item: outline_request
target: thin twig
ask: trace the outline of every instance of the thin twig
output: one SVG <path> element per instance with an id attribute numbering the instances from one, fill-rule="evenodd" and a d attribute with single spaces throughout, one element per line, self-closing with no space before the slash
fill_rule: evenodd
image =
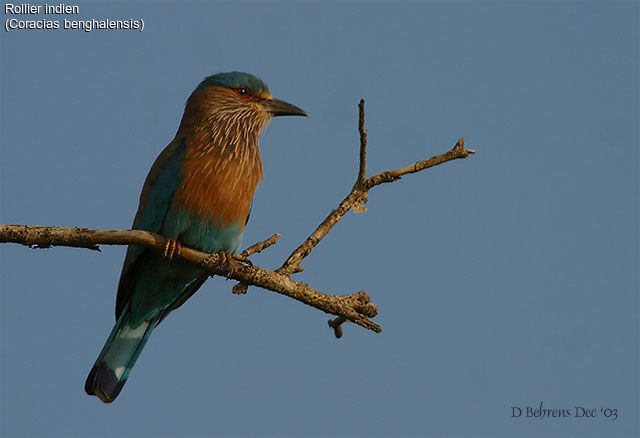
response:
<path id="1" fill-rule="evenodd" d="M 359 170 L 356 184 L 361 184 L 365 181 L 366 175 L 366 159 L 367 137 L 367 132 L 365 128 L 364 100 L 361 99 L 358 106 L 359 111 L 359 115 L 358 128 L 360 139 L 360 150 L 359 157 L 360 159 Z"/>
<path id="2" fill-rule="evenodd" d="M 384 183 L 393 182 L 398 180 L 404 175 L 417 172 L 455 159 L 466 158 L 470 155 L 476 153 L 476 150 L 464 148 L 464 138 L 461 138 L 451 150 L 447 152 L 397 169 L 384 171 L 377 174 L 369 178 L 364 182 L 368 190 L 377 185 Z"/>
<path id="3" fill-rule="evenodd" d="M 265 249 L 275 244 L 281 236 L 280 234 L 276 233 L 269 238 L 255 244 L 249 247 L 234 257 L 236 260 L 243 261 L 247 260 L 249 256 L 255 253 L 260 253 Z"/>

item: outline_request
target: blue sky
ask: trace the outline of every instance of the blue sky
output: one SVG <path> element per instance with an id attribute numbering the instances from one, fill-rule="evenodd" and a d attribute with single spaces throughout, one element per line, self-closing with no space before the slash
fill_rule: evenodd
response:
<path id="1" fill-rule="evenodd" d="M 337 341 L 326 326 L 327 315 L 286 298 L 253 287 L 241 298 L 230 293 L 233 282 L 211 278 L 194 297 L 155 331 L 117 402 L 107 406 L 83 393 L 84 380 L 113 324 L 113 305 L 125 247 L 102 247 L 102 253 L 66 248 L 33 250 L 15 245 L 0 245 L 0 434 L 4 436 L 578 436 L 635 436 L 639 434 L 639 324 L 639 7 L 637 2 L 86 2 L 72 19 L 144 19 L 145 31 L 26 30 L 3 32 L 0 41 L 0 223 L 117 228 L 130 227 L 142 183 L 153 160 L 175 134 L 187 96 L 203 77 L 220 71 L 245 70 L 265 79 L 274 95 L 306 110 L 311 117 L 275 119 L 261 140 L 265 179 L 257 192 L 244 246 L 279 232 L 283 235 L 277 245 L 252 259 L 262 266 L 275 269 L 347 193 L 357 173 L 357 101 L 366 99 L 370 173 L 397 167 L 446 151 L 462 136 L 478 154 L 373 189 L 366 214 L 348 214 L 305 261 L 297 279 L 332 294 L 365 290 L 380 307 L 381 335 L 350 325 Z M 512 418 L 512 407 L 540 407 L 570 410 L 570 418 Z M 596 410 L 596 418 L 574 418 L 576 406 Z M 617 409 L 617 419 L 605 418 L 603 409 Z M 29 19 L 64 19 L 40 14 Z"/>

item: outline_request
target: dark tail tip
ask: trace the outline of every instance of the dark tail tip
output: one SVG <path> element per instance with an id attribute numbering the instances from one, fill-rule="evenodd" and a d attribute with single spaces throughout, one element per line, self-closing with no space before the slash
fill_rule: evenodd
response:
<path id="1" fill-rule="evenodd" d="M 87 378 L 85 385 L 85 390 L 88 395 L 96 395 L 103 403 L 110 403 L 114 401 L 122 389 L 126 380 L 120 380 L 112 369 L 108 368 L 104 362 L 94 365 Z"/>

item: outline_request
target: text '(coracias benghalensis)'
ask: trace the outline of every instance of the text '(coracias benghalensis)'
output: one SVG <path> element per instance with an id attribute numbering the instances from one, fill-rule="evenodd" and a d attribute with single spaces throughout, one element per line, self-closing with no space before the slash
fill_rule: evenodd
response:
<path id="1" fill-rule="evenodd" d="M 255 189 L 263 176 L 258 140 L 262 129 L 272 117 L 288 115 L 306 116 L 305 112 L 292 104 L 273 98 L 264 82 L 249 73 L 232 72 L 217 74 L 204 79 L 189 97 L 177 134 L 154 162 L 143 186 L 133 228 L 158 233 L 171 240 L 173 249 L 180 244 L 208 253 L 226 252 L 234 254 L 239 251 L 244 228 L 248 220 Z M 104 403 L 110 403 L 118 396 L 153 329 L 172 311 L 180 306 L 199 289 L 207 277 L 201 268 L 161 252 L 132 244 L 128 249 L 121 274 L 116 301 L 116 323 L 86 381 L 85 389 L 88 394 L 98 396 Z"/>

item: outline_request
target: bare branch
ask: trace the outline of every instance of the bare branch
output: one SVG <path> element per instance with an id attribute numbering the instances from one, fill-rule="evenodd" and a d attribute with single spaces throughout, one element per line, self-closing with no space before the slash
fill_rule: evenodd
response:
<path id="1" fill-rule="evenodd" d="M 367 136 L 367 132 L 365 128 L 364 99 L 361 99 L 358 106 L 359 112 L 359 120 L 358 127 L 360 139 L 360 160 L 359 171 L 356 185 L 357 184 L 361 184 L 365 181 L 366 175 L 366 158 Z"/>
<path id="2" fill-rule="evenodd" d="M 377 308 L 363 292 L 343 295 L 331 295 L 320 292 L 303 283 L 293 281 L 288 276 L 251 265 L 243 265 L 231 262 L 220 254 L 209 254 L 180 245 L 173 256 L 202 266 L 209 275 L 218 275 L 237 280 L 248 285 L 253 285 L 279 293 L 307 304 L 325 312 L 344 317 L 348 320 L 376 332 L 382 331 L 380 327 L 366 318 L 377 315 Z M 130 244 L 140 245 L 164 252 L 169 240 L 157 234 L 139 230 L 94 230 L 83 228 L 50 227 L 15 225 L 0 225 L 0 243 L 12 242 L 34 247 L 67 246 L 94 249 L 101 244 L 111 245 Z M 248 253 L 277 239 L 273 237 L 244 250 Z"/>
<path id="3" fill-rule="evenodd" d="M 0 243 L 16 243 L 35 248 L 48 248 L 52 246 L 63 246 L 85 248 L 95 250 L 99 250 L 98 244 L 117 245 L 123 245 L 136 244 L 151 247 L 155 247 L 160 250 L 164 250 L 169 240 L 160 235 L 140 230 L 96 230 L 84 228 L 53 227 L 26 225 L 0 225 Z"/>
<path id="4" fill-rule="evenodd" d="M 95 230 L 83 228 L 49 227 L 21 225 L 0 225 L 0 243 L 12 242 L 38 248 L 47 248 L 53 246 L 68 246 L 99 250 L 99 245 L 139 245 L 166 252 L 169 247 L 171 255 L 201 266 L 207 274 L 222 276 L 239 281 L 233 288 L 235 294 L 245 294 L 250 285 L 273 291 L 292 298 L 338 317 L 328 322 L 338 338 L 342 336 L 342 323 L 349 321 L 376 332 L 381 332 L 381 327 L 368 319 L 377 316 L 378 308 L 363 291 L 353 294 L 334 295 L 317 291 L 306 284 L 292 280 L 290 275 L 302 271 L 301 262 L 328 233 L 339 220 L 351 209 L 357 212 L 366 211 L 363 204 L 367 202 L 368 191 L 378 185 L 399 180 L 404 175 L 417 172 L 456 159 L 465 158 L 476 151 L 464 148 L 464 139 L 460 139 L 450 151 L 397 169 L 384 171 L 366 178 L 366 159 L 367 133 L 365 126 L 364 99 L 359 102 L 359 120 L 360 148 L 358 177 L 351 191 L 302 244 L 295 249 L 279 269 L 272 271 L 253 265 L 247 257 L 261 251 L 276 243 L 280 235 L 276 233 L 270 238 L 251 246 L 231 259 L 226 253 L 209 254 L 186 247 L 157 234 L 139 230 Z"/>
<path id="5" fill-rule="evenodd" d="M 388 170 L 377 174 L 367 179 L 365 183 L 367 190 L 379 184 L 397 181 L 404 175 L 417 172 L 455 159 L 466 158 L 471 154 L 475 154 L 475 150 L 464 148 L 464 138 L 461 138 L 451 150 L 447 152 L 394 170 Z"/>
<path id="6" fill-rule="evenodd" d="M 357 212 L 366 210 L 363 204 L 367 202 L 368 190 L 382 183 L 397 181 L 405 174 L 412 173 L 449 161 L 460 158 L 465 158 L 476 151 L 464 148 L 464 139 L 460 139 L 450 151 L 398 169 L 385 171 L 364 180 L 360 185 L 358 180 L 351 191 L 338 207 L 329 214 L 309 237 L 294 251 L 277 271 L 288 275 L 292 274 L 302 261 L 346 213 L 352 208 Z M 366 149 L 366 131 L 364 131 L 364 102 L 361 101 L 361 112 L 364 137 L 361 137 L 361 143 Z M 360 171 L 364 168 L 363 156 L 361 152 Z"/>
<path id="7" fill-rule="evenodd" d="M 281 236 L 280 234 L 275 234 L 267 239 L 261 242 L 256 243 L 235 256 L 235 259 L 240 261 L 249 262 L 248 257 L 255 253 L 259 253 L 270 246 L 276 243 Z M 247 293 L 249 285 L 243 282 L 239 282 L 234 286 L 232 288 L 232 293 L 239 295 L 242 295 Z"/>
<path id="8" fill-rule="evenodd" d="M 249 247 L 240 253 L 235 256 L 236 259 L 242 261 L 246 260 L 251 255 L 255 253 L 260 253 L 265 249 L 275 244 L 281 235 L 276 233 L 269 238 L 263 241 L 257 243 Z"/>
<path id="9" fill-rule="evenodd" d="M 361 199 L 367 192 L 361 189 L 354 188 L 344 200 L 340 204 L 337 209 L 333 210 L 322 222 L 316 229 L 289 257 L 281 267 L 277 271 L 285 274 L 290 275 L 298 269 L 300 263 L 325 236 L 342 217 L 351 209 L 353 205 Z"/>

